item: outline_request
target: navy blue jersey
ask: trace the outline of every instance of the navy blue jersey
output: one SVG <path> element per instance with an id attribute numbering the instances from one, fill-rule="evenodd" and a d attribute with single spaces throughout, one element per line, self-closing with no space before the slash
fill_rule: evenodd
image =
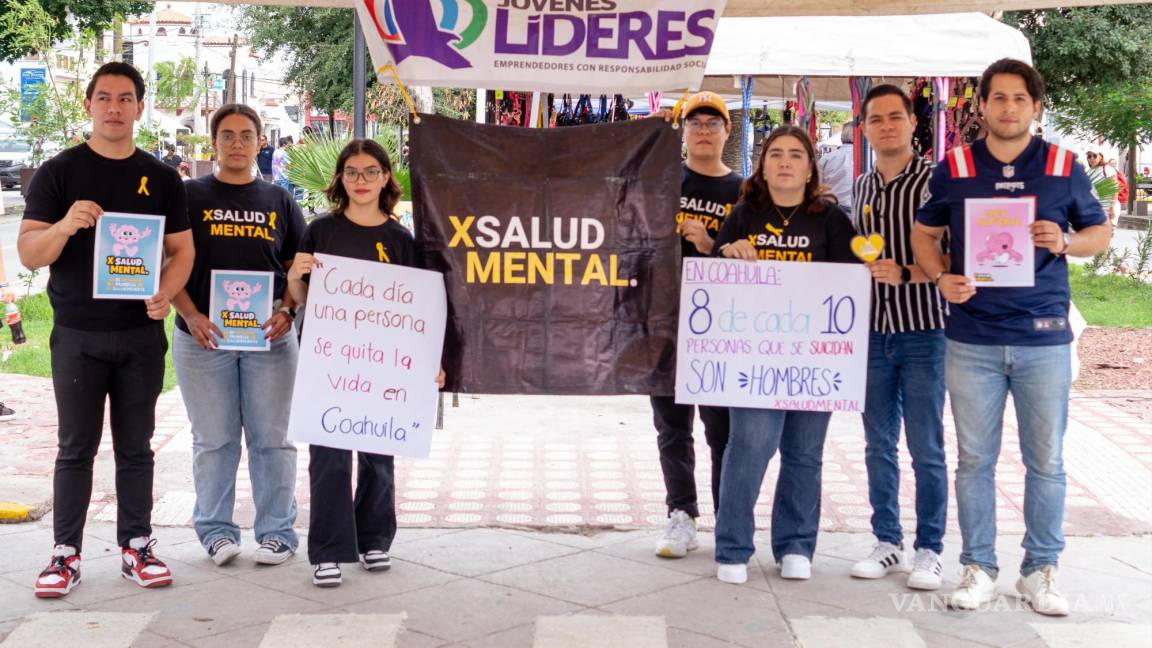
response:
<path id="1" fill-rule="evenodd" d="M 1108 222 L 1085 171 L 1069 151 L 1035 137 L 1023 153 L 1008 165 L 991 156 L 984 141 L 950 151 L 946 162 L 937 166 L 930 179 L 928 189 L 930 197 L 917 212 L 917 221 L 931 227 L 949 227 L 951 261 L 950 274 L 964 274 L 965 229 L 964 224 L 966 199 L 1005 197 L 1013 198 L 1028 197 L 1037 200 L 1036 218 L 1056 222 L 1063 231 L 1077 230 Z M 1035 285 L 1031 287 L 978 287 L 975 295 L 964 304 L 950 304 L 946 332 L 948 339 L 970 344 L 1034 346 L 1068 344 L 1074 337 L 1068 321 L 1070 294 L 1066 257 L 1052 254 L 1046 247 L 1035 250 Z"/>

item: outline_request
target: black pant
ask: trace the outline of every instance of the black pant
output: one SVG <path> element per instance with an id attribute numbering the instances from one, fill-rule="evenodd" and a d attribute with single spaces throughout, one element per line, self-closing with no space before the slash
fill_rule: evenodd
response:
<path id="1" fill-rule="evenodd" d="M 101 440 L 106 398 L 110 404 L 110 420 L 116 469 L 115 478 L 117 497 L 117 541 L 125 548 L 131 538 L 151 535 L 154 460 L 151 444 L 155 423 L 155 406 L 162 387 L 168 343 L 161 322 L 138 328 L 118 331 L 84 331 L 55 325 L 50 336 L 51 362 L 58 415 L 58 450 L 54 474 L 54 542 L 81 549 L 85 522 L 91 497 L 94 461 Z"/>
<path id="2" fill-rule="evenodd" d="M 695 454 L 692 430 L 696 406 L 677 404 L 672 396 L 650 396 L 656 429 L 661 466 L 667 491 L 666 503 L 670 514 L 673 510 L 681 510 L 694 518 L 699 517 L 695 476 Z M 718 510 L 720 499 L 720 478 L 723 455 L 729 436 L 729 413 L 727 407 L 700 406 L 700 416 L 704 423 L 706 441 L 710 448 L 712 465 L 711 482 L 714 510 Z"/>
<path id="3" fill-rule="evenodd" d="M 310 461 L 309 466 L 311 499 L 308 544 L 309 563 L 315 564 L 326 562 L 357 562 L 360 554 L 373 550 L 389 551 L 397 529 L 395 506 L 394 465 L 392 456 L 358 452 L 357 484 L 354 497 L 352 491 L 352 451 L 313 445 L 309 445 Z"/>

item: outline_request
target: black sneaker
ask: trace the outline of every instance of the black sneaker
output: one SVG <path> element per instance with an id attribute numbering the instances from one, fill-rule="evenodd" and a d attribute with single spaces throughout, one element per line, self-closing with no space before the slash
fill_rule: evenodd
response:
<path id="1" fill-rule="evenodd" d="M 228 564 L 242 552 L 239 545 L 231 539 L 226 537 L 221 537 L 213 541 L 208 548 L 208 553 L 210 557 L 217 566 L 222 566 Z"/>
<path id="2" fill-rule="evenodd" d="M 320 563 L 312 566 L 314 567 L 313 581 L 314 585 L 325 588 L 338 587 L 342 582 L 342 574 L 338 563 Z"/>
<path id="3" fill-rule="evenodd" d="M 254 561 L 260 564 L 271 565 L 278 565 L 284 563 L 294 554 L 294 550 L 287 544 L 276 538 L 267 538 L 262 542 L 254 554 Z"/>
<path id="4" fill-rule="evenodd" d="M 0 422 L 8 421 L 14 419 L 16 415 L 15 411 L 9 408 L 2 402 L 0 402 Z"/>
<path id="5" fill-rule="evenodd" d="M 389 553 L 381 550 L 371 550 L 360 555 L 360 561 L 365 570 L 372 571 L 381 571 L 388 570 L 391 565 Z"/>

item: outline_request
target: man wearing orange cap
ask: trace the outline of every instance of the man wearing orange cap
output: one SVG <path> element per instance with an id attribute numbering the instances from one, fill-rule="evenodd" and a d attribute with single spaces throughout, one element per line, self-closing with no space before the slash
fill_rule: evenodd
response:
<path id="1" fill-rule="evenodd" d="M 722 162 L 722 151 L 732 129 L 730 116 L 724 101 L 715 93 L 701 92 L 690 97 L 683 107 L 684 131 L 687 159 L 683 164 L 680 208 L 677 219 L 683 240 L 683 257 L 709 256 L 724 219 L 738 199 L 742 178 Z M 699 517 L 695 476 L 695 456 L 692 430 L 695 413 L 695 406 L 677 404 L 673 396 L 652 395 L 651 400 L 658 437 L 660 461 L 667 492 L 668 524 L 656 547 L 657 556 L 678 559 L 697 547 L 695 519 Z M 723 407 L 700 406 L 700 416 L 703 421 L 712 464 L 711 484 L 714 510 L 718 507 L 721 463 L 728 436 L 728 409 Z"/>

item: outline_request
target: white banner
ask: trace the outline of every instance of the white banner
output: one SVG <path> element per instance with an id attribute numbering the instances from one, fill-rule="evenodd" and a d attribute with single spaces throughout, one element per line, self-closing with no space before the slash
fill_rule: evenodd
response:
<path id="1" fill-rule="evenodd" d="M 680 403 L 792 410 L 862 412 L 864 407 L 870 323 L 871 274 L 860 264 L 812 263 L 685 258 L 682 277 L 676 377 L 676 401 Z"/>
<path id="2" fill-rule="evenodd" d="M 437 405 L 436 375 L 439 371 L 447 313 L 446 296 L 442 274 L 408 267 L 321 254 L 314 255 L 321 265 L 312 272 L 289 423 L 289 438 L 294 441 L 379 454 L 424 457 L 429 455 Z"/>
<path id="3" fill-rule="evenodd" d="M 633 92 L 700 87 L 720 17 L 728 0 L 356 0 L 357 13 L 377 71 L 392 63 L 405 84 L 445 87 L 476 87 L 542 91 Z"/>

